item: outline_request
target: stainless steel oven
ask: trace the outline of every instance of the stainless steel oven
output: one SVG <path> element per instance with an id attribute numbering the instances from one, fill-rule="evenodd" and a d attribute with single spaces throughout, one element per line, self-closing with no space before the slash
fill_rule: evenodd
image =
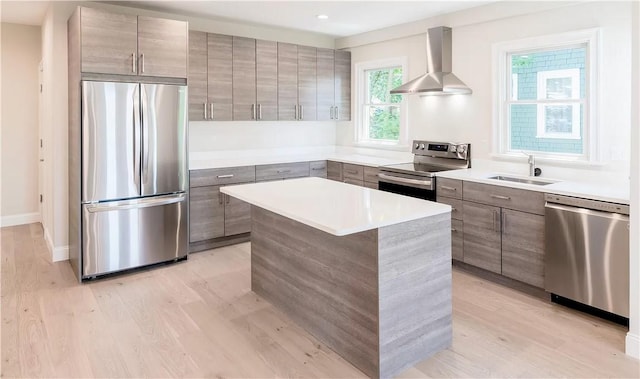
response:
<path id="1" fill-rule="evenodd" d="M 426 141 L 413 141 L 412 150 L 414 157 L 414 162 L 379 167 L 379 190 L 435 201 L 436 197 L 436 173 L 447 170 L 470 168 L 470 144 Z"/>

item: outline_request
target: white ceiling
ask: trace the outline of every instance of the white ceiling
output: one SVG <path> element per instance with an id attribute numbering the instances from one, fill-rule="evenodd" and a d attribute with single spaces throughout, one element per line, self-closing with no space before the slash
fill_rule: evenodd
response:
<path id="1" fill-rule="evenodd" d="M 234 20 L 248 23 L 275 26 L 320 33 L 337 37 L 349 36 L 394 25 L 415 21 L 447 13 L 482 5 L 494 1 L 478 0 L 457 1 L 453 0 L 402 1 L 282 1 L 276 0 L 264 1 L 162 1 L 108 1 L 114 4 L 148 9 L 204 18 Z M 8 22 L 40 25 L 46 10 L 47 1 L 11 1 L 1 0 L 2 22 Z M 329 15 L 329 20 L 319 20 L 315 17 L 319 14 Z"/>

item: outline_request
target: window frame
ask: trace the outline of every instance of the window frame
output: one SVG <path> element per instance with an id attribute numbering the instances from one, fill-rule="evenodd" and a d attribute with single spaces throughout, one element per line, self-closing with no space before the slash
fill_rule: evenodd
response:
<path id="1" fill-rule="evenodd" d="M 526 151 L 549 162 L 569 162 L 598 164 L 601 160 L 599 143 L 600 125 L 598 114 L 598 107 L 600 100 L 600 95 L 598 81 L 602 58 L 600 46 L 601 32 L 600 27 L 570 32 L 522 39 L 497 43 L 492 46 L 493 66 L 493 156 L 499 158 L 507 158 L 522 157 L 522 150 L 511 150 L 509 108 L 512 101 L 509 97 L 510 91 L 513 86 L 510 63 L 510 56 L 514 54 L 568 48 L 578 45 L 586 45 L 585 78 L 585 100 L 577 103 L 578 108 L 582 103 L 584 110 L 583 129 L 582 133 L 583 143 L 583 154 L 577 154 L 536 151 Z M 557 101 L 548 101 L 549 105 L 553 104 L 560 105 Z M 575 100 L 562 102 L 572 104 Z M 578 138 L 580 138 L 580 131 L 578 127 Z M 533 102 L 537 103 L 541 100 L 533 100 Z M 544 138 L 553 138 L 546 135 Z M 538 136 L 541 134 L 538 128 Z"/>
<path id="2" fill-rule="evenodd" d="M 396 67 L 402 67 L 402 81 L 404 84 L 407 80 L 407 57 L 394 57 L 392 58 L 360 62 L 355 65 L 356 77 L 356 105 L 354 135 L 354 144 L 358 146 L 404 150 L 408 145 L 408 116 L 407 105 L 408 101 L 406 96 L 402 96 L 402 102 L 392 104 L 398 104 L 400 114 L 399 137 L 398 141 L 370 139 L 366 125 L 365 107 L 370 104 L 366 102 L 368 92 L 366 71 L 385 69 Z M 383 106 L 387 103 L 378 105 Z"/>

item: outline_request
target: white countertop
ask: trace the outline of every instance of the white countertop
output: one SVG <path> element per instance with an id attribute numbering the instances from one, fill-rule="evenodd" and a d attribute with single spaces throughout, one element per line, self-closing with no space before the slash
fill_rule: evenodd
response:
<path id="1" fill-rule="evenodd" d="M 189 165 L 190 170 L 233 167 L 270 164 L 300 162 L 322 160 L 331 160 L 348 163 L 375 167 L 386 165 L 411 162 L 414 157 L 409 153 L 393 153 L 385 152 L 387 156 L 380 156 L 380 152 L 374 155 L 348 151 L 337 151 L 332 147 L 320 147 L 318 148 L 284 149 L 276 150 L 272 149 L 258 150 L 232 150 L 190 154 Z"/>
<path id="2" fill-rule="evenodd" d="M 437 177 L 455 179 L 522 189 L 554 194 L 585 198 L 629 205 L 630 191 L 629 183 L 620 182 L 616 183 L 584 182 L 558 180 L 540 177 L 530 178 L 524 176 L 471 168 L 473 169 L 467 169 L 447 171 L 437 173 Z M 538 185 L 495 180 L 487 178 L 497 175 L 502 175 L 512 177 L 518 177 L 542 181 L 548 181 L 552 184 L 544 185 Z"/>
<path id="3" fill-rule="evenodd" d="M 227 186 L 221 188 L 221 192 L 299 222 L 337 236 L 341 236 L 450 212 L 452 207 L 447 205 L 338 182 L 320 178 L 302 178 L 286 180 Z"/>

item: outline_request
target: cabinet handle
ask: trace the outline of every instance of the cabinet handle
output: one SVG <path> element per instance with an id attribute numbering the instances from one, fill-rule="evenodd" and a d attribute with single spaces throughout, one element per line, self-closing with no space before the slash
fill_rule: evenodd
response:
<path id="1" fill-rule="evenodd" d="M 230 196 L 227 194 L 225 194 L 226 200 L 226 204 L 230 204 Z"/>
<path id="2" fill-rule="evenodd" d="M 144 73 L 145 71 L 144 54 L 141 54 L 141 72 Z"/>
<path id="3" fill-rule="evenodd" d="M 297 103 L 295 106 L 294 104 L 295 118 L 294 116 L 295 120 L 298 120 L 298 108 Z"/>
<path id="4" fill-rule="evenodd" d="M 449 191 L 457 191 L 457 188 L 448 186 L 443 186 L 445 185 L 441 186 L 441 189 Z"/>
<path id="5" fill-rule="evenodd" d="M 336 106 L 332 106 L 331 109 L 331 119 L 337 119 L 336 115 L 337 113 L 337 108 Z"/>
<path id="6" fill-rule="evenodd" d="M 219 204 L 223 204 L 222 196 L 223 194 L 219 192 L 218 195 Z"/>
<path id="7" fill-rule="evenodd" d="M 493 219 L 494 227 L 494 231 L 499 232 L 500 230 L 498 229 L 499 219 L 498 211 L 493 210 Z"/>
<path id="8" fill-rule="evenodd" d="M 261 104 L 259 104 L 257 105 L 258 109 L 258 120 L 262 120 L 262 113 Z"/>
<path id="9" fill-rule="evenodd" d="M 340 119 L 339 107 L 337 106 L 335 106 L 335 119 L 338 120 Z"/>
<path id="10" fill-rule="evenodd" d="M 451 232 L 457 232 L 458 230 L 454 228 L 451 228 Z"/>
<path id="11" fill-rule="evenodd" d="M 314 167 L 316 168 L 312 168 L 310 169 L 315 171 L 318 170 L 323 170 L 327 168 L 325 167 Z"/>
<path id="12" fill-rule="evenodd" d="M 453 212 L 457 210 L 457 208 L 452 206 L 452 208 L 451 206 L 452 212 Z"/>
<path id="13" fill-rule="evenodd" d="M 505 233 L 506 233 L 507 218 L 507 214 L 506 213 L 502 213 L 502 232 Z"/>
<path id="14" fill-rule="evenodd" d="M 234 176 L 234 174 L 226 174 L 224 175 L 219 175 L 216 177 L 220 179 L 233 178 Z"/>
<path id="15" fill-rule="evenodd" d="M 207 111 L 208 105 L 205 101 L 205 103 L 203 103 L 204 111 L 204 120 L 207 120 L 208 118 L 208 113 Z"/>
<path id="16" fill-rule="evenodd" d="M 251 106 L 251 119 L 254 120 L 256 119 L 256 106 L 257 105 L 253 104 Z"/>
<path id="17" fill-rule="evenodd" d="M 354 174 L 358 174 L 358 171 L 356 170 L 345 170 L 346 173 L 352 174 L 356 175 Z"/>
<path id="18" fill-rule="evenodd" d="M 214 105 L 213 103 L 209 103 L 209 110 L 210 108 L 209 116 L 209 120 L 213 120 L 214 118 Z"/>
<path id="19" fill-rule="evenodd" d="M 289 173 L 292 171 L 290 170 L 277 170 L 277 172 L 278 174 L 283 173 Z"/>
<path id="20" fill-rule="evenodd" d="M 298 106 L 300 107 L 300 120 L 303 120 L 304 118 L 304 110 L 303 105 Z"/>
<path id="21" fill-rule="evenodd" d="M 136 65 L 137 61 L 136 58 L 136 54 L 134 53 L 131 54 L 132 62 L 132 71 L 133 73 L 137 73 L 137 69 Z"/>
<path id="22" fill-rule="evenodd" d="M 492 195 L 494 194 L 490 195 L 491 198 L 502 200 L 510 200 L 512 199 L 508 196 L 496 195 Z"/>

